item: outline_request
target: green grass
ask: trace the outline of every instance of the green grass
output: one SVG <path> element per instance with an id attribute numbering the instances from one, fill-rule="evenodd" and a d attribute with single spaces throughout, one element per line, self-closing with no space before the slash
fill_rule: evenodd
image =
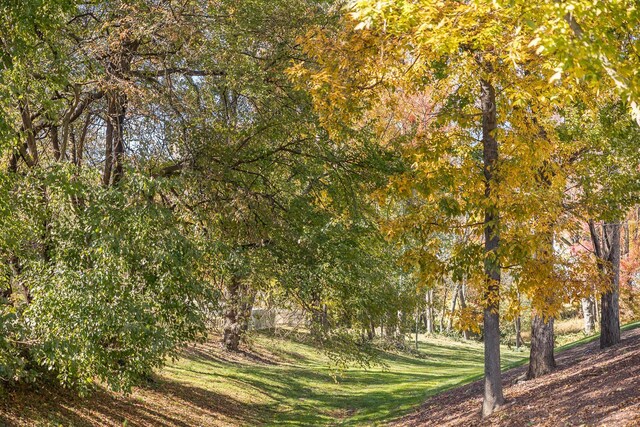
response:
<path id="1" fill-rule="evenodd" d="M 123 396 L 100 389 L 87 399 L 78 398 L 74 393 L 49 387 L 33 391 L 25 390 L 3 396 L 6 400 L 0 406 L 0 425 L 23 426 L 102 426 L 121 427 L 126 419 L 130 425 L 149 426 L 200 426 L 204 427 L 239 426 L 357 426 L 380 425 L 415 409 L 430 396 L 481 378 L 483 371 L 483 352 L 482 343 L 440 338 L 420 338 L 419 357 L 408 353 L 380 353 L 381 359 L 388 368 L 349 368 L 336 378 L 322 352 L 300 340 L 263 335 L 252 337 L 252 353 L 241 357 L 221 352 L 217 343 L 213 342 L 186 351 L 184 356 L 163 369 L 147 386 L 136 389 L 131 396 Z M 528 349 L 517 351 L 502 347 L 502 365 L 506 369 L 525 364 L 528 358 Z M 595 334 L 556 348 L 561 351 L 598 339 Z M 623 331 L 640 326 L 640 322 L 623 326 Z"/>
<path id="2" fill-rule="evenodd" d="M 254 414 L 251 420 L 260 419 L 267 425 L 310 426 L 333 425 L 356 426 L 381 424 L 410 411 L 418 406 L 429 396 L 481 378 L 483 373 L 483 354 L 482 343 L 460 341 L 444 338 L 421 337 L 419 344 L 420 358 L 409 354 L 380 353 L 386 368 L 349 368 L 336 378 L 328 366 L 328 361 L 317 349 L 303 343 L 259 334 L 253 339 L 257 347 L 266 349 L 281 360 L 279 364 L 234 363 L 204 356 L 183 358 L 163 371 L 170 379 L 192 385 L 236 400 Z M 502 347 L 503 370 L 526 364 L 528 360 L 528 350 L 517 351 Z M 597 339 L 599 335 L 593 335 L 559 347 L 555 351 L 560 352 Z M 621 327 L 625 330 L 640 326 L 640 321 Z"/>
<path id="3" fill-rule="evenodd" d="M 560 352 L 580 345 L 589 343 L 599 339 L 599 333 L 587 336 L 584 336 L 584 333 L 576 334 L 576 338 L 581 335 L 582 337 L 578 339 L 575 339 L 568 343 L 556 348 L 556 352 Z M 640 327 L 640 321 L 637 321 L 621 326 L 621 331 L 625 331 L 633 329 Z"/>
<path id="4" fill-rule="evenodd" d="M 164 375 L 175 381 L 185 382 L 214 393 L 225 395 L 244 404 L 268 425 L 312 426 L 329 425 L 376 425 L 396 417 L 418 406 L 429 396 L 453 387 L 481 378 L 483 370 L 482 343 L 464 342 L 441 338 L 421 338 L 419 345 L 420 358 L 409 354 L 381 353 L 381 359 L 388 368 L 349 368 L 335 379 L 324 357 L 318 350 L 303 343 L 266 336 L 254 337 L 258 347 L 267 349 L 286 362 L 275 365 L 248 363 L 233 363 L 202 355 L 183 358 L 164 370 Z M 503 367 L 510 367 L 524 362 L 528 354 L 510 350 L 505 347 L 502 351 Z"/>

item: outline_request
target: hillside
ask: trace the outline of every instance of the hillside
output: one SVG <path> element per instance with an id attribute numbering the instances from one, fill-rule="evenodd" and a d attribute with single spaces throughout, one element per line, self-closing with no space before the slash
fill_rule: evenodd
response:
<path id="1" fill-rule="evenodd" d="M 197 426 L 206 427 L 272 425 L 313 426 L 324 425 L 367 425 L 383 423 L 410 411 L 421 404 L 429 395 L 477 379 L 482 373 L 483 356 L 481 343 L 465 342 L 442 338 L 421 338 L 419 356 L 408 353 L 381 353 L 381 360 L 386 366 L 367 369 L 351 368 L 334 377 L 327 360 L 319 350 L 293 337 L 257 336 L 253 337 L 250 349 L 238 355 L 222 351 L 215 337 L 210 343 L 187 349 L 182 357 L 157 374 L 153 382 L 135 390 L 129 397 L 99 390 L 89 398 L 81 399 L 68 392 L 45 388 L 16 390 L 4 396 L 0 410 L 0 426 L 121 426 L 178 427 Z M 521 362 L 526 353 L 512 351 L 504 347 L 504 365 Z"/>
<path id="2" fill-rule="evenodd" d="M 638 385 L 640 378 L 640 328 L 624 331 L 620 345 L 601 351 L 596 340 L 560 353 L 556 359 L 558 369 L 546 377 L 524 382 L 518 380 L 527 371 L 525 366 L 507 371 L 503 377 L 507 405 L 488 419 L 481 421 L 479 411 L 482 395 L 482 382 L 478 381 L 438 395 L 430 399 L 417 411 L 393 424 L 397 427 L 420 426 L 475 426 L 479 425 L 492 426 L 581 426 L 585 425 L 634 426 L 640 425 L 640 389 Z"/>

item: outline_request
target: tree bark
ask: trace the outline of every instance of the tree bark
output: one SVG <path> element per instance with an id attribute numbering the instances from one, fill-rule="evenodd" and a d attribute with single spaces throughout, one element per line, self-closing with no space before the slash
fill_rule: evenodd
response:
<path id="1" fill-rule="evenodd" d="M 439 332 L 441 335 L 444 331 L 444 321 L 446 313 L 446 309 L 448 292 L 448 287 L 444 285 L 444 293 L 442 303 L 440 316 L 439 321 Z"/>
<path id="2" fill-rule="evenodd" d="M 108 100 L 107 119 L 105 135 L 105 162 L 103 172 L 103 185 L 108 186 L 117 184 L 122 177 L 123 170 L 124 150 L 124 135 L 123 137 L 124 128 L 126 97 L 123 95 L 116 94 L 108 96 Z"/>
<path id="3" fill-rule="evenodd" d="M 491 83 L 483 79 L 481 85 L 482 131 L 483 155 L 483 169 L 485 181 L 485 195 L 486 201 L 484 229 L 484 250 L 485 254 L 484 269 L 486 283 L 484 291 L 484 316 L 483 320 L 484 342 L 484 394 L 482 412 L 483 417 L 490 415 L 504 403 L 504 399 L 501 380 L 500 353 L 499 304 L 500 266 L 497 253 L 500 243 L 498 222 L 499 218 L 497 208 L 492 199 L 496 179 L 494 173 L 498 158 L 498 144 L 493 134 L 497 127 L 496 105 L 495 90 Z"/>
<path id="4" fill-rule="evenodd" d="M 466 307 L 465 290 L 465 286 L 463 282 L 460 286 L 459 291 L 459 305 L 461 309 L 465 309 Z M 462 332 L 463 337 L 465 340 L 469 339 L 469 331 L 465 328 Z"/>
<path id="5" fill-rule="evenodd" d="M 556 366 L 554 356 L 554 319 L 550 316 L 544 316 L 543 312 L 539 312 L 534 309 L 532 315 L 530 361 L 527 375 L 527 379 L 533 379 L 545 375 L 553 370 Z M 553 255 L 553 233 L 545 233 L 544 236 L 545 245 L 539 250 L 537 254 L 542 262 L 546 263 L 552 269 L 554 268 L 552 255 Z M 546 306 L 551 306 L 555 301 L 555 296 L 551 294 L 543 300 Z M 545 174 L 541 171 L 542 181 L 546 184 L 550 184 Z"/>
<path id="6" fill-rule="evenodd" d="M 238 276 L 232 276 L 230 281 L 228 281 L 224 290 L 224 301 L 225 299 L 224 312 L 223 339 L 222 343 L 225 348 L 230 351 L 238 351 L 240 342 L 244 334 L 248 328 L 252 308 L 255 297 L 255 293 L 251 292 Z"/>
<path id="7" fill-rule="evenodd" d="M 519 314 L 515 319 L 514 324 L 515 322 L 515 343 L 516 349 L 520 349 L 521 346 L 522 348 L 523 342 L 521 332 L 521 317 Z"/>
<path id="8" fill-rule="evenodd" d="M 433 289 L 428 289 L 426 296 L 426 300 L 427 304 L 425 320 L 426 320 L 426 332 L 431 335 L 434 334 L 435 329 L 434 328 L 434 321 L 433 298 Z"/>
<path id="9" fill-rule="evenodd" d="M 367 336 L 370 341 L 374 339 L 376 335 L 375 331 L 375 327 L 376 328 L 373 320 L 371 319 L 370 318 L 367 332 Z"/>
<path id="10" fill-rule="evenodd" d="M 601 315 L 600 324 L 601 328 L 600 339 L 600 347 L 604 348 L 612 346 L 620 342 L 619 298 L 620 260 L 620 223 L 604 224 L 603 229 L 604 240 L 608 243 L 607 259 L 608 265 L 607 265 L 609 285 L 609 289 L 601 295 Z"/>
<path id="11" fill-rule="evenodd" d="M 457 301 L 459 296 L 460 288 L 461 284 L 457 284 L 455 289 L 452 301 L 451 309 L 448 321 L 447 328 L 447 332 L 449 332 L 452 330 L 453 324 L 454 313 L 456 308 Z"/>
<path id="12" fill-rule="evenodd" d="M 587 334 L 593 334 L 595 327 L 594 311 L 595 309 L 594 305 L 594 301 L 592 297 L 590 297 L 581 299 L 581 305 L 583 314 L 584 326 L 584 332 Z"/>
<path id="13" fill-rule="evenodd" d="M 554 355 L 554 319 L 550 317 L 546 319 L 541 315 L 535 313 L 532 318 L 531 348 L 529 368 L 527 374 L 527 379 L 533 379 L 547 374 L 553 370 L 556 366 Z"/>

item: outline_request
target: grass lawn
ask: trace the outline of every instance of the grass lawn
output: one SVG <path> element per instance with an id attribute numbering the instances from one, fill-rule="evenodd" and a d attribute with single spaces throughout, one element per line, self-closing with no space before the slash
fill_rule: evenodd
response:
<path id="1" fill-rule="evenodd" d="M 407 354 L 383 353 L 381 358 L 387 366 L 367 369 L 350 368 L 335 379 L 327 365 L 327 359 L 316 349 L 299 342 L 262 335 L 254 338 L 254 347 L 267 350 L 279 361 L 272 365 L 264 362 L 234 363 L 215 356 L 206 351 L 193 352 L 165 369 L 163 375 L 174 381 L 185 382 L 217 394 L 223 394 L 247 407 L 253 414 L 252 419 L 259 419 L 267 425 L 315 426 L 320 425 L 375 425 L 403 414 L 422 403 L 427 396 L 481 377 L 483 370 L 483 352 L 481 343 L 456 341 L 444 338 L 421 338 L 419 344 L 420 358 Z M 502 351 L 502 360 L 505 367 L 520 363 L 527 357 L 527 353 L 513 351 L 504 347 Z"/>
<path id="2" fill-rule="evenodd" d="M 184 355 L 159 372 L 155 381 L 147 386 L 136 389 L 129 397 L 99 390 L 88 399 L 82 399 L 67 391 L 45 389 L 4 392 L 0 399 L 0 426 L 139 426 L 184 427 L 257 426 L 303 426 L 342 425 L 347 426 L 380 425 L 418 407 L 428 396 L 482 377 L 483 369 L 483 343 L 420 336 L 419 357 L 406 353 L 382 353 L 381 358 L 387 368 L 349 368 L 336 378 L 322 352 L 304 343 L 294 340 L 260 334 L 252 338 L 251 351 L 236 356 L 220 350 L 217 341 L 187 349 Z M 528 350 L 519 352 L 502 347 L 502 362 L 505 368 L 527 363 Z M 640 326 L 637 322 L 624 328 Z M 594 339 L 587 336 L 580 343 Z M 577 345 L 570 344 L 557 350 Z"/>

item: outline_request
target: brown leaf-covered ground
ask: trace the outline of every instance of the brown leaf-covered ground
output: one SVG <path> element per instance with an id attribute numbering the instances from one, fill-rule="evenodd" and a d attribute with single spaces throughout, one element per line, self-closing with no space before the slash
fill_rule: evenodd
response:
<path id="1" fill-rule="evenodd" d="M 393 423 L 393 427 L 426 426 L 584 426 L 640 426 L 640 327 L 623 333 L 620 345 L 601 351 L 597 341 L 567 350 L 556 357 L 558 368 L 548 376 L 530 381 L 516 382 L 526 371 L 526 366 L 513 369 L 503 375 L 506 405 L 493 415 L 484 420 L 480 416 L 482 380 L 446 392 L 430 398 L 415 412 Z"/>

